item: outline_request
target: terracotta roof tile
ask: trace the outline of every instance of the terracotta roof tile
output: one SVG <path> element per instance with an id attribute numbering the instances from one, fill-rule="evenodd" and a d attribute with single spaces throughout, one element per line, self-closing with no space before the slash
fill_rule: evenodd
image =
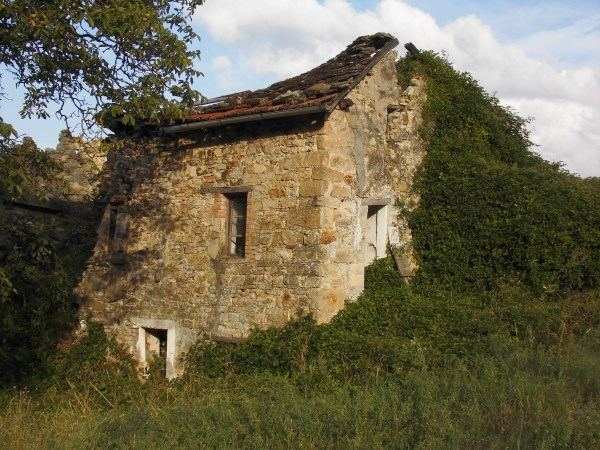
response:
<path id="1" fill-rule="evenodd" d="M 378 33 L 373 35 L 359 37 L 340 54 L 321 65 L 305 73 L 276 83 L 264 89 L 236 93 L 214 99 L 209 103 L 202 104 L 186 118 L 185 123 L 211 121 L 264 113 L 299 110 L 310 107 L 319 107 L 326 111 L 331 111 L 385 54 L 397 45 L 398 41 L 391 35 L 384 33 Z"/>

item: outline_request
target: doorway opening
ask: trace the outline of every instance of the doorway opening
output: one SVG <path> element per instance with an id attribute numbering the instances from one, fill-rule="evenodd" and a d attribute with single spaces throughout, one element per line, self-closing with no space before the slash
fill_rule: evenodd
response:
<path id="1" fill-rule="evenodd" d="M 368 205 L 367 210 L 367 219 L 365 241 L 366 246 L 365 251 L 365 267 L 378 259 L 386 257 L 387 240 L 387 205 Z"/>
<path id="2" fill-rule="evenodd" d="M 141 328 L 141 331 L 144 335 L 144 361 L 142 361 L 147 367 L 150 365 L 157 365 L 160 372 L 163 377 L 167 377 L 167 367 L 168 331 L 167 329 L 145 328 Z"/>

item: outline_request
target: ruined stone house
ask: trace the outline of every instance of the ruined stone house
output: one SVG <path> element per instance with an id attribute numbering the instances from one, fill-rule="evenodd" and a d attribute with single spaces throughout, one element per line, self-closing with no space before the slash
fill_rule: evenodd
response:
<path id="1" fill-rule="evenodd" d="M 419 200 L 410 191 L 412 177 L 425 152 L 417 134 L 423 97 L 423 81 L 414 78 L 408 86 L 400 86 L 395 68 L 397 39 L 380 33 L 359 38 L 340 54 L 316 68 L 262 90 L 242 92 L 206 101 L 182 122 L 155 130 L 162 136 L 158 145 L 142 139 L 109 154 L 107 165 L 111 195 L 101 221 L 96 248 L 78 288 L 84 316 L 98 320 L 145 365 L 152 351 L 165 358 L 167 376 L 172 377 L 181 370 L 181 356 L 196 339 L 233 341 L 245 338 L 255 327 L 279 326 L 300 315 L 312 314 L 319 323 L 326 322 L 363 291 L 365 265 L 393 250 L 401 272 L 408 277 L 415 268 L 410 245 L 410 232 L 399 210 Z"/>

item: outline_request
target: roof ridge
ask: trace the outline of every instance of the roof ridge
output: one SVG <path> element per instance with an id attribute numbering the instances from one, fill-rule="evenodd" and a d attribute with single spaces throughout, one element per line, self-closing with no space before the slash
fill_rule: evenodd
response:
<path id="1" fill-rule="evenodd" d="M 376 33 L 358 37 L 339 54 L 316 67 L 298 75 L 279 81 L 265 88 L 253 91 L 244 91 L 209 99 L 202 104 L 186 118 L 183 124 L 162 128 L 163 132 L 170 134 L 195 129 L 211 127 L 234 123 L 262 120 L 280 115 L 291 116 L 312 113 L 330 113 L 386 54 L 399 44 L 398 40 L 389 33 Z"/>

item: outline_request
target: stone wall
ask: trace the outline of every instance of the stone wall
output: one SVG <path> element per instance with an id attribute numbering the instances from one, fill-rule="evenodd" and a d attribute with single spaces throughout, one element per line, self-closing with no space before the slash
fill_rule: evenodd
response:
<path id="1" fill-rule="evenodd" d="M 281 326 L 297 315 L 313 314 L 318 322 L 328 322 L 346 303 L 362 291 L 364 281 L 366 217 L 369 204 L 385 205 L 389 220 L 387 226 L 392 246 L 409 248 L 407 227 L 397 215 L 396 200 L 410 197 L 410 182 L 423 150 L 416 135 L 420 82 L 403 91 L 398 87 L 393 54 L 389 54 L 351 93 L 343 109 L 334 111 L 328 118 L 314 116 L 276 121 L 267 121 L 227 128 L 214 129 L 163 142 L 137 140 L 117 143 L 108 157 L 106 181 L 116 209 L 128 216 L 127 244 L 124 261 L 115 262 L 108 242 L 111 208 L 107 208 L 99 229 L 98 244 L 78 289 L 84 314 L 99 320 L 133 352 L 140 355 L 140 328 L 169 323 L 169 331 L 176 341 L 167 358 L 173 372 L 179 370 L 178 358 L 194 339 L 236 340 L 247 336 L 253 327 Z M 246 256 L 242 258 L 227 255 L 227 205 L 225 189 L 247 191 L 248 203 Z"/>
<path id="2" fill-rule="evenodd" d="M 65 201 L 88 202 L 94 199 L 97 194 L 100 183 L 100 179 L 106 160 L 106 146 L 99 140 L 87 141 L 79 137 L 73 137 L 68 131 L 64 130 L 60 133 L 57 147 L 50 154 L 60 165 L 62 169 L 62 178 L 65 184 Z"/>
<path id="3" fill-rule="evenodd" d="M 423 108 L 426 98 L 424 78 L 412 78 L 409 84 L 402 92 L 398 105 L 389 111 L 387 123 L 387 153 L 393 163 L 388 166 L 392 169 L 389 174 L 396 197 L 396 204 L 394 220 L 390 229 L 390 238 L 391 250 L 401 275 L 409 278 L 415 275 L 418 268 L 418 263 L 412 243 L 412 236 L 407 219 L 407 214 L 412 211 L 418 206 L 420 198 L 419 194 L 414 188 L 414 178 L 426 155 L 426 147 L 419 135 L 419 130 L 423 123 Z"/>
<path id="4" fill-rule="evenodd" d="M 324 179 L 330 180 L 329 190 L 324 190 L 315 201 L 323 206 L 324 226 L 331 238 L 323 244 L 328 256 L 323 267 L 325 275 L 322 288 L 332 307 L 324 315 L 328 320 L 343 306 L 344 301 L 356 298 L 364 288 L 364 266 L 370 262 L 367 235 L 369 226 L 367 219 L 369 207 L 380 208 L 379 219 L 385 221 L 387 248 L 377 248 L 377 258 L 385 255 L 388 250 L 392 250 L 402 275 L 408 278 L 414 275 L 417 266 L 411 243 L 411 237 L 405 213 L 418 204 L 418 194 L 412 191 L 413 178 L 425 154 L 424 144 L 419 137 L 418 130 L 422 120 L 422 107 L 425 97 L 423 80 L 414 78 L 406 89 L 399 85 L 395 65 L 396 54 L 392 52 L 386 56 L 350 94 L 347 108 L 334 111 L 326 122 L 318 150 L 322 153 L 324 164 Z"/>
<path id="5" fill-rule="evenodd" d="M 107 240 L 110 207 L 106 211 L 99 229 L 98 244 L 78 290 L 82 299 L 83 311 L 106 324 L 119 339 L 135 351 L 139 319 L 172 320 L 177 322 L 178 347 L 183 350 L 196 335 L 219 340 L 234 340 L 247 335 L 253 327 L 281 325 L 296 316 L 318 311 L 314 302 L 323 278 L 320 267 L 323 257 L 320 206 L 314 202 L 312 194 L 321 188 L 321 180 L 313 176 L 322 164 L 315 147 L 322 125 L 301 120 L 295 124 L 261 123 L 247 129 L 222 130 L 165 144 L 158 151 L 151 143 L 132 145 L 108 156 L 114 194 L 126 201 L 119 207 L 130 215 L 125 265 L 114 265 Z M 247 242 L 245 259 L 226 255 L 226 200 L 219 188 L 236 187 L 248 190 Z"/>

